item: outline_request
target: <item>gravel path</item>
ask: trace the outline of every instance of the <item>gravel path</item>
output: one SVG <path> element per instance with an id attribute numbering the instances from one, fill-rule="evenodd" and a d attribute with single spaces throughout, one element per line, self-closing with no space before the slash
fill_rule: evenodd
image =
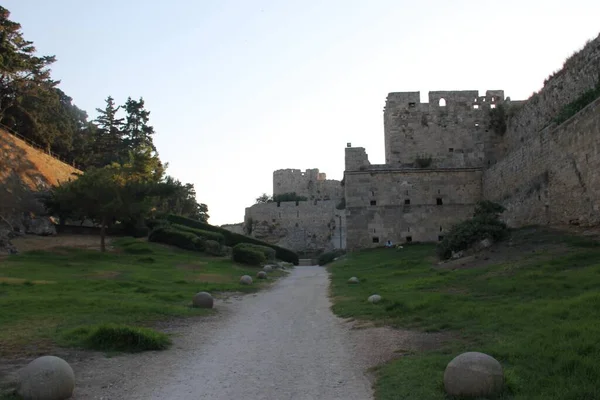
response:
<path id="1" fill-rule="evenodd" d="M 437 334 L 424 334 L 339 319 L 332 314 L 328 294 L 329 278 L 323 267 L 295 267 L 288 276 L 279 280 L 270 289 L 251 295 L 239 295 L 215 302 L 218 313 L 208 317 L 170 321 L 161 330 L 174 334 L 174 346 L 166 351 L 107 357 L 101 353 L 67 353 L 62 356 L 72 365 L 76 375 L 76 386 L 73 400 L 185 400 L 191 399 L 308 400 L 368 400 L 373 398 L 371 386 L 374 376 L 366 371 L 403 353 L 437 346 L 445 339 Z"/>
<path id="2" fill-rule="evenodd" d="M 372 398 L 371 384 L 365 373 L 366 367 L 356 356 L 348 325 L 332 314 L 327 293 L 329 283 L 327 271 L 321 267 L 297 267 L 287 277 L 280 280 L 269 290 L 217 305 L 224 317 L 209 317 L 192 325 L 176 339 L 176 348 L 162 353 L 149 353 L 134 356 L 97 359 L 95 368 L 115 368 L 119 376 L 103 376 L 110 381 L 100 391 L 94 377 L 100 371 L 89 368 L 80 368 L 79 380 L 88 383 L 77 386 L 75 399 L 146 399 L 150 400 L 225 399 L 290 399 L 367 400 Z"/>

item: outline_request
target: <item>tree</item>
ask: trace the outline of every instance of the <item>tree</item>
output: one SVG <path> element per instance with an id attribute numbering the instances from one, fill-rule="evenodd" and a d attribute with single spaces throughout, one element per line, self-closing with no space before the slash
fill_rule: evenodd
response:
<path id="1" fill-rule="evenodd" d="M 60 185 L 54 188 L 45 200 L 45 204 L 49 212 L 62 217 L 88 218 L 101 226 L 101 251 L 106 251 L 105 240 L 107 228 L 118 221 L 139 221 L 149 214 L 157 197 L 164 193 L 168 192 L 168 188 L 163 185 L 131 178 L 131 170 L 116 164 L 100 168 L 91 168 L 76 179 Z"/>
<path id="2" fill-rule="evenodd" d="M 143 98 L 136 101 L 129 97 L 125 103 L 124 108 L 127 114 L 123 128 L 123 136 L 125 147 L 130 151 L 138 152 L 150 150 L 157 151 L 154 145 L 152 136 L 155 132 L 153 127 L 148 124 L 150 112 L 146 110 Z"/>
<path id="3" fill-rule="evenodd" d="M 268 203 L 273 201 L 273 198 L 265 193 L 262 194 L 262 195 L 257 198 L 256 199 L 256 204 Z"/>
<path id="4" fill-rule="evenodd" d="M 93 149 L 94 156 L 92 164 L 96 167 L 102 167 L 109 164 L 122 161 L 126 154 L 126 150 L 123 144 L 122 132 L 123 118 L 117 118 L 117 113 L 122 106 L 116 106 L 113 98 L 110 96 L 105 100 L 106 104 L 104 109 L 96 108 L 99 115 L 95 121 L 97 126 Z"/>
<path id="5" fill-rule="evenodd" d="M 5 111 L 19 104 L 21 96 L 35 90 L 39 85 L 44 84 L 54 88 L 59 82 L 50 80 L 50 71 L 49 66 L 57 60 L 54 56 L 35 56 L 36 50 L 32 42 L 24 39 L 21 30 L 21 25 L 10 20 L 10 12 L 0 5 L 0 120 L 4 118 Z"/>
<path id="6" fill-rule="evenodd" d="M 168 175 L 164 180 L 164 184 L 174 189 L 171 194 L 162 198 L 160 203 L 157 207 L 157 211 L 161 213 L 171 213 L 184 216 L 193 219 L 198 220 L 203 222 L 207 222 L 209 218 L 207 205 L 203 203 L 198 203 L 196 199 L 196 192 L 193 184 L 188 183 L 184 185 L 178 180 Z"/>

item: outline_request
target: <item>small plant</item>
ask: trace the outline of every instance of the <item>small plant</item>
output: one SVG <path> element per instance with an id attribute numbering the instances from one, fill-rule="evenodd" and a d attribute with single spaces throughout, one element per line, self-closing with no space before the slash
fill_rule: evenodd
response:
<path id="1" fill-rule="evenodd" d="M 165 334 L 148 328 L 134 327 L 125 325 L 109 324 L 104 325 L 78 328 L 66 334 L 67 340 L 77 342 L 84 347 L 95 350 L 104 351 L 133 352 L 138 352 L 152 350 L 163 350 L 168 348 L 171 344 L 170 338 Z"/>
<path id="2" fill-rule="evenodd" d="M 506 224 L 500 220 L 499 215 L 505 210 L 503 206 L 489 201 L 482 201 L 477 204 L 473 217 L 454 226 L 450 230 L 439 244 L 437 248 L 437 254 L 442 259 L 447 259 L 451 257 L 452 253 L 468 249 L 474 244 L 485 239 L 491 239 L 495 241 L 499 241 L 505 238 L 508 233 L 508 228 Z"/>
<path id="3" fill-rule="evenodd" d="M 557 125 L 561 124 L 576 114 L 584 108 L 595 100 L 600 97 L 600 80 L 596 86 L 596 87 L 585 92 L 572 102 L 563 107 L 553 120 Z"/>
<path id="4" fill-rule="evenodd" d="M 336 249 L 333 251 L 321 254 L 318 259 L 318 265 L 322 266 L 327 264 L 335 260 L 335 258 L 340 257 L 340 256 L 345 254 L 345 250 L 341 249 Z"/>
<path id="5" fill-rule="evenodd" d="M 429 156 L 420 156 L 416 158 L 415 163 L 419 168 L 425 168 L 429 167 L 432 163 L 432 158 Z"/>

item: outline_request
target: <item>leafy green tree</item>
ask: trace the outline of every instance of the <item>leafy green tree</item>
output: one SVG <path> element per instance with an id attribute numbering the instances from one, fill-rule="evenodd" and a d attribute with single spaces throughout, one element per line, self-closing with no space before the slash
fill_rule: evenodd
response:
<path id="1" fill-rule="evenodd" d="M 156 209 L 157 212 L 166 214 L 169 213 L 180 215 L 203 222 L 207 222 L 209 218 L 207 205 L 203 203 L 198 203 L 196 199 L 196 192 L 193 184 L 183 184 L 178 180 L 168 175 L 164 180 L 164 184 L 172 189 L 168 197 L 163 197 Z"/>

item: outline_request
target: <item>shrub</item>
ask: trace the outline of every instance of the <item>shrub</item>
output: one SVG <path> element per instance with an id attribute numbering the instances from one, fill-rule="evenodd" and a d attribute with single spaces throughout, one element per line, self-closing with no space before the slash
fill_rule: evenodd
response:
<path id="1" fill-rule="evenodd" d="M 165 219 L 160 219 L 152 218 L 146 220 L 146 226 L 151 230 L 161 226 L 165 226 L 169 225 L 169 221 Z"/>
<path id="2" fill-rule="evenodd" d="M 481 240 L 488 239 L 499 241 L 505 238 L 508 233 L 508 228 L 506 224 L 499 219 L 499 214 L 504 211 L 504 207 L 498 204 L 487 201 L 477 203 L 473 217 L 454 226 L 450 230 L 438 245 L 437 250 L 438 256 L 442 259 L 446 259 L 450 258 L 453 252 L 465 250 Z"/>
<path id="3" fill-rule="evenodd" d="M 558 126 L 564 122 L 580 111 L 595 100 L 600 97 L 600 82 L 598 82 L 594 88 L 587 91 L 580 95 L 577 99 L 570 103 L 564 106 L 554 119 L 554 121 Z"/>
<path id="4" fill-rule="evenodd" d="M 271 261 L 275 261 L 276 257 L 276 252 L 275 250 L 271 248 L 266 246 L 248 243 L 241 243 L 234 246 L 234 248 L 239 247 L 244 247 L 252 249 L 259 251 L 264 254 L 266 260 Z"/>
<path id="5" fill-rule="evenodd" d="M 171 223 L 184 225 L 190 227 L 207 231 L 222 233 L 225 239 L 224 245 L 232 247 L 240 243 L 251 243 L 266 246 L 276 250 L 276 258 L 293 264 L 298 266 L 298 255 L 294 252 L 288 249 L 273 245 L 267 243 L 251 237 L 235 233 L 219 227 L 213 226 L 209 224 L 177 215 L 170 214 L 167 218 Z"/>
<path id="6" fill-rule="evenodd" d="M 198 237 L 205 240 L 210 240 L 218 242 L 220 244 L 224 244 L 224 236 L 220 233 L 203 230 L 190 227 L 185 225 L 177 224 L 173 224 L 171 228 L 182 231 L 192 233 Z"/>
<path id="7" fill-rule="evenodd" d="M 81 327 L 74 330 L 67 334 L 70 339 L 78 342 L 82 345 L 93 350 L 106 351 L 137 352 L 149 350 L 163 350 L 169 347 L 171 343 L 170 339 L 167 335 L 148 328 L 133 327 L 125 325 L 107 324 L 94 327 Z"/>
<path id="8" fill-rule="evenodd" d="M 345 252 L 345 251 L 341 249 L 336 249 L 336 250 L 329 252 L 324 253 L 319 256 L 318 261 L 318 265 L 322 266 L 334 261 L 334 259 L 346 253 Z"/>
<path id="9" fill-rule="evenodd" d="M 203 240 L 192 233 L 177 230 L 170 227 L 160 227 L 155 229 L 151 232 L 148 240 L 152 242 L 156 242 L 173 245 L 185 249 L 196 251 L 204 251 L 205 247 L 204 240 Z"/>
<path id="10" fill-rule="evenodd" d="M 259 266 L 266 261 L 265 255 L 261 251 L 249 247 L 241 246 L 235 246 L 232 251 L 233 255 L 232 257 L 234 261 L 250 265 L 254 265 Z"/>
<path id="11" fill-rule="evenodd" d="M 219 242 L 212 240 L 208 240 L 204 243 L 206 248 L 205 252 L 211 255 L 218 256 L 222 256 L 225 254 L 224 253 Z"/>

